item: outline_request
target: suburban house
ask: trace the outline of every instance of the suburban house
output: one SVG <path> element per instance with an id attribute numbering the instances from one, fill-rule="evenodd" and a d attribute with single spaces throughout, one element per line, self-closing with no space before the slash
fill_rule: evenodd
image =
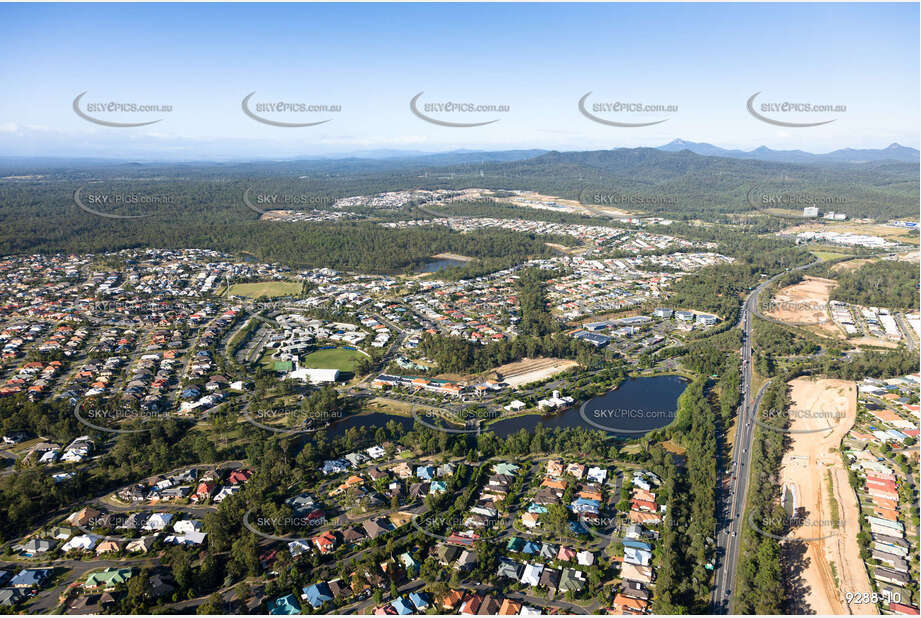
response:
<path id="1" fill-rule="evenodd" d="M 134 569 L 130 568 L 119 568 L 111 567 L 97 572 L 91 573 L 84 582 L 84 589 L 91 590 L 100 590 L 112 591 L 118 586 L 127 582 L 134 575 Z"/>

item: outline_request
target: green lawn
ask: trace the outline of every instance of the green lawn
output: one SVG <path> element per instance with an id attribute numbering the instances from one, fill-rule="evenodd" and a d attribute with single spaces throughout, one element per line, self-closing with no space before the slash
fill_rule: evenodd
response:
<path id="1" fill-rule="evenodd" d="M 266 349 L 261 356 L 257 362 L 267 370 L 272 371 L 275 360 L 271 356 L 277 351 L 273 349 Z"/>
<path id="2" fill-rule="evenodd" d="M 811 250 L 810 252 L 816 257 L 820 259 L 826 260 L 831 260 L 843 257 L 847 257 L 849 254 L 838 253 L 829 251 L 817 250 Z"/>
<path id="3" fill-rule="evenodd" d="M 354 372 L 356 365 L 363 355 L 359 352 L 354 350 L 348 350 L 341 348 L 332 349 L 317 350 L 309 354 L 304 358 L 303 365 L 310 368 L 335 369 L 345 372 Z"/>
<path id="4" fill-rule="evenodd" d="M 301 282 L 289 281 L 268 281 L 264 282 L 256 282 L 235 284 L 230 287 L 228 295 L 237 295 L 252 298 L 284 296 L 289 295 L 296 295 L 300 293 L 302 286 Z"/>

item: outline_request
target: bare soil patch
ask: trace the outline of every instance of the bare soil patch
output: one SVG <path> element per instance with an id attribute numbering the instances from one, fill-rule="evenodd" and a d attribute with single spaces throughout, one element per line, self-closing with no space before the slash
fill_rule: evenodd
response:
<path id="1" fill-rule="evenodd" d="M 831 269 L 836 272 L 846 272 L 858 269 L 858 268 L 866 264 L 878 261 L 874 259 L 853 259 L 833 265 Z"/>
<path id="2" fill-rule="evenodd" d="M 576 253 L 582 250 L 582 247 L 577 246 L 575 247 L 571 247 L 563 245 L 556 243 L 545 242 L 544 244 L 563 253 L 569 254 Z"/>
<path id="3" fill-rule="evenodd" d="M 832 324 L 831 332 L 842 334 L 839 329 L 835 327 L 827 312 L 827 307 L 831 290 L 838 284 L 834 280 L 807 276 L 802 281 L 796 284 L 779 289 L 772 299 L 767 315 L 777 320 L 794 325 L 817 325 Z"/>
<path id="4" fill-rule="evenodd" d="M 508 383 L 512 388 L 548 378 L 578 365 L 576 361 L 564 359 L 550 358 L 541 358 L 527 359 L 500 366 L 488 373 L 489 377 L 498 372 L 504 382 Z"/>
<path id="5" fill-rule="evenodd" d="M 779 482 L 796 497 L 796 518 L 803 523 L 793 530 L 789 544 L 804 547 L 805 551 L 795 565 L 795 579 L 802 583 L 794 595 L 795 613 L 836 614 L 877 614 L 876 606 L 871 604 L 845 604 L 844 592 L 873 592 L 863 561 L 860 557 L 856 536 L 859 531 L 859 504 L 856 495 L 849 485 L 847 471 L 837 450 L 842 440 L 855 422 L 857 410 L 855 382 L 843 380 L 799 378 L 788 383 L 791 389 L 790 426 L 790 449 L 784 454 Z"/>
<path id="6" fill-rule="evenodd" d="M 801 223 L 785 229 L 782 233 L 789 234 L 794 234 L 807 231 L 831 231 L 839 233 L 849 233 L 876 236 L 910 245 L 918 245 L 918 238 L 916 234 L 905 229 L 880 224 L 848 222 L 835 222 L 823 221 L 822 223 L 816 222 Z"/>
<path id="7" fill-rule="evenodd" d="M 461 261 L 467 262 L 476 260 L 476 258 L 471 257 L 449 252 L 441 252 L 443 253 L 436 254 L 432 256 L 434 258 Z"/>
<path id="8" fill-rule="evenodd" d="M 859 345 L 880 347 L 893 349 L 898 348 L 898 342 L 889 340 L 866 336 L 861 337 L 850 340 L 852 344 Z"/>

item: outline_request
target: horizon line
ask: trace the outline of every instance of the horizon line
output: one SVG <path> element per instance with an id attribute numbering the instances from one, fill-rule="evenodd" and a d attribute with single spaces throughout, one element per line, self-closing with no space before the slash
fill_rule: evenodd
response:
<path id="1" fill-rule="evenodd" d="M 404 157 L 413 158 L 451 154 L 487 154 L 529 151 L 538 151 L 542 154 L 554 153 L 600 152 L 619 150 L 660 150 L 677 142 L 686 143 L 690 146 L 708 146 L 729 152 L 752 154 L 764 149 L 774 153 L 799 153 L 815 156 L 823 156 L 848 150 L 881 152 L 896 147 L 917 151 L 921 157 L 919 148 L 895 142 L 877 148 L 856 148 L 847 146 L 823 152 L 814 152 L 796 148 L 782 149 L 761 145 L 749 150 L 721 146 L 708 142 L 698 142 L 675 138 L 659 146 L 617 146 L 609 148 L 569 149 L 546 148 L 537 146 L 526 147 L 484 148 L 458 148 L 442 150 L 424 150 L 389 148 L 379 148 L 323 153 L 307 153 L 281 156 L 265 155 L 242 156 L 238 155 L 189 157 L 156 157 L 79 155 L 19 154 L 0 154 L 0 161 L 11 160 L 45 159 L 59 161 L 83 161 L 200 163 L 225 162 L 273 161 L 284 162 L 308 159 L 325 160 L 365 159 L 370 160 L 384 160 Z M 719 157 L 720 153 L 694 155 Z M 688 148 L 673 152 L 693 151 Z"/>

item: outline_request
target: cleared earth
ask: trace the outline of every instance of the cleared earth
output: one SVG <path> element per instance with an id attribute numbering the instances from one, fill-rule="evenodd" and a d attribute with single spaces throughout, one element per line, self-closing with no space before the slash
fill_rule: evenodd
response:
<path id="1" fill-rule="evenodd" d="M 843 337 L 843 333 L 830 318 L 827 311 L 827 306 L 832 288 L 838 284 L 834 280 L 815 277 L 805 276 L 801 282 L 779 289 L 774 296 L 768 310 L 767 315 L 775 319 L 789 324 L 816 327 L 816 331 L 820 334 L 828 336 Z"/>
<path id="2" fill-rule="evenodd" d="M 794 612 L 798 614 L 877 614 L 874 604 L 845 604 L 844 592 L 873 592 L 860 554 L 856 536 L 859 531 L 859 502 L 848 482 L 848 474 L 838 450 L 843 438 L 855 422 L 857 411 L 855 382 L 844 380 L 799 378 L 790 382 L 790 447 L 783 457 L 779 480 L 786 494 L 794 496 L 798 524 L 784 544 L 784 550 L 792 564 Z"/>
<path id="3" fill-rule="evenodd" d="M 520 361 L 500 366 L 490 373 L 498 373 L 509 386 L 515 387 L 548 378 L 578 365 L 576 361 L 552 358 L 537 358 L 533 359 L 524 359 Z"/>

